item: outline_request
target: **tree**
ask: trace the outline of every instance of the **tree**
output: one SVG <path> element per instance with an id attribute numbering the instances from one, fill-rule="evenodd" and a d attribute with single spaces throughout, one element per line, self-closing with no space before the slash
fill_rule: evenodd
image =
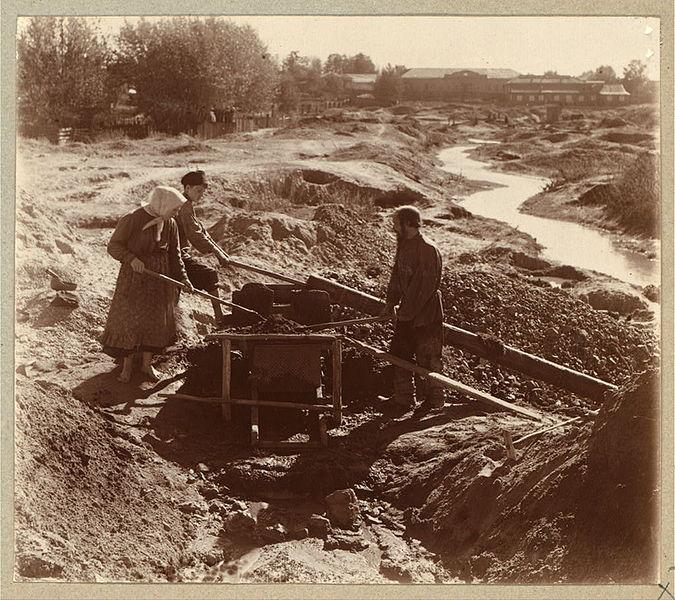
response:
<path id="1" fill-rule="evenodd" d="M 602 80 L 606 83 L 615 83 L 619 80 L 613 68 L 608 65 L 604 65 L 606 66 L 601 66 L 596 69 L 593 74 L 592 79 L 598 81 Z"/>
<path id="2" fill-rule="evenodd" d="M 27 27 L 19 36 L 17 48 L 18 82 L 18 112 L 21 125 L 42 126 L 56 122 L 67 125 L 90 125 L 94 114 L 108 105 L 115 92 L 109 81 L 107 69 L 110 53 L 106 44 L 95 25 L 82 18 L 31 17 Z"/>
<path id="3" fill-rule="evenodd" d="M 341 96 L 344 92 L 345 84 L 345 80 L 339 73 L 330 72 L 323 76 L 323 85 L 324 89 L 329 95 L 336 96 Z"/>
<path id="4" fill-rule="evenodd" d="M 638 96 L 643 95 L 647 88 L 649 81 L 646 74 L 647 66 L 645 63 L 639 60 L 633 60 L 623 69 L 623 84 L 625 88 L 630 94 Z"/>
<path id="5" fill-rule="evenodd" d="M 343 67 L 344 69 L 344 73 L 362 74 L 375 73 L 378 71 L 370 58 L 362 53 L 359 53 L 346 60 Z"/>
<path id="6" fill-rule="evenodd" d="M 335 53 L 329 55 L 324 64 L 323 71 L 326 74 L 330 73 L 341 74 L 345 73 L 345 65 L 348 59 L 345 55 L 342 55 Z"/>
<path id="7" fill-rule="evenodd" d="M 557 71 L 553 70 L 549 70 L 545 72 L 543 76 L 546 77 L 560 77 L 560 76 Z"/>
<path id="8" fill-rule="evenodd" d="M 255 110 L 267 107 L 273 100 L 278 81 L 278 66 L 270 59 L 266 48 L 250 26 L 241 26 L 216 17 L 202 18 L 177 17 L 152 23 L 142 20 L 134 25 L 126 24 L 120 31 L 114 72 L 118 79 L 132 82 L 136 88 L 140 106 L 153 117 L 159 127 L 169 131 L 180 131 L 198 124 L 207 106 L 235 107 L 245 110 Z"/>
<path id="9" fill-rule="evenodd" d="M 281 83 L 277 91 L 277 98 L 283 111 L 289 112 L 295 110 L 301 95 L 305 94 L 314 97 L 321 95 L 325 88 L 325 84 L 322 78 L 322 64 L 319 58 L 313 58 L 300 55 L 298 51 L 293 51 L 282 61 L 281 78 Z"/>
<path id="10" fill-rule="evenodd" d="M 295 111 L 297 109 L 300 98 L 300 93 L 296 83 L 292 78 L 287 75 L 283 75 L 280 81 L 277 91 L 277 99 L 281 111 L 288 113 Z"/>
<path id="11" fill-rule="evenodd" d="M 381 72 L 375 81 L 374 94 L 381 102 L 397 102 L 400 98 L 403 92 L 403 86 L 402 75 L 407 70 L 405 66 L 401 65 L 397 65 L 394 67 L 389 63 Z"/>

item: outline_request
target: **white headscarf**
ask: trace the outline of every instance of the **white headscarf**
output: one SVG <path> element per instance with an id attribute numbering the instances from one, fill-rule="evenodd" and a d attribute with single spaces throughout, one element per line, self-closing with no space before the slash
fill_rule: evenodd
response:
<path id="1" fill-rule="evenodd" d="M 156 217 L 143 226 L 143 230 L 147 229 L 157 224 L 156 241 L 160 240 L 165 221 L 169 218 L 175 209 L 181 206 L 186 202 L 186 198 L 179 191 L 174 188 L 166 186 L 156 186 L 150 193 L 146 201 L 141 202 L 141 205 L 151 216 Z"/>

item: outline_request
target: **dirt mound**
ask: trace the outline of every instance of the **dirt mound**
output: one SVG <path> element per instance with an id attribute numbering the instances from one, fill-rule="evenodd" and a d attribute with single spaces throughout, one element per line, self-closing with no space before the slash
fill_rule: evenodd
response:
<path id="1" fill-rule="evenodd" d="M 629 122 L 648 129 L 654 129 L 658 127 L 660 118 L 658 104 L 643 104 L 645 105 L 640 105 L 625 107 L 619 112 L 622 118 Z"/>
<path id="2" fill-rule="evenodd" d="M 211 235 L 229 251 L 239 252 L 241 248 L 248 245 L 253 241 L 265 243 L 269 246 L 274 246 L 278 243 L 284 243 L 295 253 L 301 252 L 306 253 L 308 249 L 314 246 L 318 240 L 318 232 L 314 223 L 279 213 L 257 213 L 241 212 L 231 216 L 227 215 L 221 218 L 210 230 Z"/>
<path id="3" fill-rule="evenodd" d="M 647 141 L 653 141 L 653 136 L 649 134 L 629 132 L 617 132 L 611 132 L 600 136 L 600 139 L 610 142 L 620 144 L 640 144 Z"/>
<path id="4" fill-rule="evenodd" d="M 17 196 L 16 225 L 16 248 L 17 290 L 29 290 L 42 287 L 45 275 L 44 268 L 53 268 L 62 264 L 68 264 L 81 250 L 79 235 L 65 220 L 62 215 L 45 209 L 32 194 L 21 190 Z"/>
<path id="5" fill-rule="evenodd" d="M 345 161 L 358 160 L 371 161 L 388 166 L 417 183 L 429 177 L 429 172 L 433 170 L 433 163 L 429 157 L 424 156 L 410 148 L 393 147 L 389 144 L 377 144 L 370 142 L 362 142 L 350 147 L 339 150 L 330 155 L 331 160 Z"/>
<path id="6" fill-rule="evenodd" d="M 659 528 L 658 516 L 659 494 L 658 458 L 659 454 L 659 373 L 652 370 L 642 373 L 606 401 L 590 433 L 583 484 L 575 512 L 575 524 L 576 536 L 567 555 L 567 562 L 571 572 L 570 579 L 590 581 L 643 582 L 653 581 L 657 577 Z"/>
<path id="7" fill-rule="evenodd" d="M 450 203 L 448 203 L 447 207 L 447 212 L 437 215 L 436 219 L 437 218 L 446 220 L 467 219 L 471 219 L 474 215 L 469 211 L 461 206 Z"/>
<path id="8" fill-rule="evenodd" d="M 162 498 L 162 485 L 151 483 L 154 477 L 159 482 L 167 480 L 159 469 L 151 466 L 154 453 L 141 440 L 73 399 L 70 393 L 55 385 L 39 383 L 22 388 L 17 397 L 17 429 L 15 499 L 17 570 L 20 578 L 58 577 L 67 580 L 94 581 L 96 576 L 111 580 L 166 580 L 166 567 L 178 562 L 180 554 L 178 540 L 186 536 L 180 510 Z M 124 535 L 126 531 L 134 531 L 134 536 Z"/>
<path id="9" fill-rule="evenodd" d="M 545 139 L 551 142 L 556 143 L 567 140 L 569 138 L 569 134 L 564 132 L 559 132 L 561 133 L 556 133 L 549 135 L 544 138 Z"/>
<path id="10" fill-rule="evenodd" d="M 643 310 L 647 308 L 647 304 L 636 294 L 631 294 L 617 290 L 597 289 L 599 290 L 592 290 L 579 296 L 579 298 L 597 310 L 605 310 L 625 315 L 630 314 L 637 310 Z"/>
<path id="11" fill-rule="evenodd" d="M 583 301 L 575 299 L 562 290 L 535 288 L 520 280 L 492 272 L 465 267 L 445 271 L 442 283 L 443 302 L 447 322 L 480 333 L 487 333 L 523 350 L 599 377 L 613 383 L 643 369 L 651 351 L 642 349 L 644 344 L 654 349 L 656 342 L 651 335 L 616 320 L 606 314 L 597 312 Z M 511 385 L 510 394 L 526 384 Z M 480 375 L 482 367 L 474 374 Z"/>
<path id="12" fill-rule="evenodd" d="M 624 127 L 629 125 L 629 123 L 623 119 L 618 117 L 606 117 L 599 123 L 599 127 L 603 128 L 607 128 Z"/>
<path id="13" fill-rule="evenodd" d="M 560 175 L 569 182 L 597 176 L 603 174 L 611 174 L 629 164 L 632 159 L 632 153 L 624 151 L 622 146 L 607 146 L 592 140 L 583 140 L 563 145 L 561 149 L 544 152 L 538 151 L 524 154 L 520 164 L 542 169 L 542 173 Z"/>
<path id="14" fill-rule="evenodd" d="M 388 229 L 383 229 L 383 219 L 378 216 L 366 216 L 339 204 L 328 204 L 317 207 L 313 219 L 317 224 L 318 246 L 312 249 L 313 256 L 320 259 L 324 265 L 340 270 L 343 264 L 349 263 L 357 271 L 364 271 L 373 264 L 387 264 L 394 250 L 394 236 L 388 233 Z"/>
<path id="15" fill-rule="evenodd" d="M 447 435 L 442 425 L 416 434 L 403 434 L 388 448 L 387 456 L 406 476 L 394 475 L 384 494 L 407 506 L 408 530 L 445 556 L 445 565 L 469 581 L 478 579 L 490 582 L 645 582 L 655 575 L 657 543 L 657 525 L 657 376 L 654 371 L 638 376 L 605 403 L 594 425 L 583 424 L 559 428 L 518 448 L 516 462 L 506 458 L 500 430 L 524 429 L 507 418 L 493 416 L 494 422 L 477 423 L 462 435 Z M 640 423 L 638 432 L 631 427 L 636 420 Z"/>
<path id="16" fill-rule="evenodd" d="M 169 147 L 163 150 L 163 153 L 168 155 L 185 153 L 198 152 L 215 152 L 216 150 L 212 147 L 207 144 L 200 142 L 196 141 Z"/>
<path id="17" fill-rule="evenodd" d="M 579 196 L 575 202 L 582 205 L 604 205 L 612 201 L 612 199 L 616 197 L 617 191 L 616 186 L 610 183 L 611 184 L 594 184 L 586 191 Z"/>
<path id="18" fill-rule="evenodd" d="M 511 262 L 514 266 L 530 270 L 538 270 L 550 268 L 551 264 L 545 260 L 530 256 L 521 252 L 511 252 Z"/>

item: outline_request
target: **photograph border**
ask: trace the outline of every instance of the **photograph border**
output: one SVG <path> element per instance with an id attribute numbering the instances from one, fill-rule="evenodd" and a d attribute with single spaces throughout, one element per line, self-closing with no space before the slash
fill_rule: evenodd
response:
<path id="1" fill-rule="evenodd" d="M 316 1 L 231 0 L 227 2 L 205 1 L 196 2 L 152 1 L 144 3 L 142 12 L 133 1 L 89 2 L 78 0 L 27 1 L 3 0 L 0 8 L 2 19 L 2 84 L 0 122 L 2 145 L 2 182 L 0 239 L 2 272 L 0 294 L 1 367 L 0 416 L 2 490 L 0 597 L 7 598 L 221 598 L 450 598 L 555 599 L 602 598 L 625 600 L 675 597 L 675 559 L 673 541 L 674 404 L 673 381 L 673 261 L 674 257 L 673 180 L 673 2 L 666 0 L 597 0 L 593 2 L 560 0 L 547 11 L 541 1 L 527 0 L 507 3 L 491 0 L 453 1 L 342 1 L 338 6 Z M 463 584 L 452 585 L 340 584 L 234 584 L 52 583 L 14 582 L 13 480 L 14 476 L 14 292 L 16 148 L 16 28 L 18 16 L 47 15 L 112 16 L 139 15 L 257 15 L 462 16 L 623 16 L 658 17 L 661 25 L 660 112 L 661 190 L 661 478 L 663 503 L 661 509 L 662 541 L 660 556 L 660 580 L 652 585 L 507 585 Z"/>

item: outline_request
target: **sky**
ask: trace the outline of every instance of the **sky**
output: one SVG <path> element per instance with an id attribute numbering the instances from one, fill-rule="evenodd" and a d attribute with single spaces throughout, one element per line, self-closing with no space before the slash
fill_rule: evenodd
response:
<path id="1" fill-rule="evenodd" d="M 541 17 L 355 16 L 235 16 L 222 17 L 241 24 L 246 23 L 255 28 L 271 54 L 281 59 L 296 49 L 301 55 L 319 57 L 323 62 L 330 53 L 352 55 L 361 52 L 369 56 L 379 68 L 389 63 L 415 67 L 511 68 L 521 73 L 542 74 L 549 69 L 565 75 L 577 75 L 602 65 L 611 65 L 619 77 L 631 59 L 640 59 L 648 65 L 647 75 L 652 79 L 659 79 L 659 19 L 643 17 Z M 124 17 L 99 17 L 99 22 L 106 33 L 113 35 L 124 21 Z M 128 21 L 134 22 L 138 17 L 127 17 Z"/>

